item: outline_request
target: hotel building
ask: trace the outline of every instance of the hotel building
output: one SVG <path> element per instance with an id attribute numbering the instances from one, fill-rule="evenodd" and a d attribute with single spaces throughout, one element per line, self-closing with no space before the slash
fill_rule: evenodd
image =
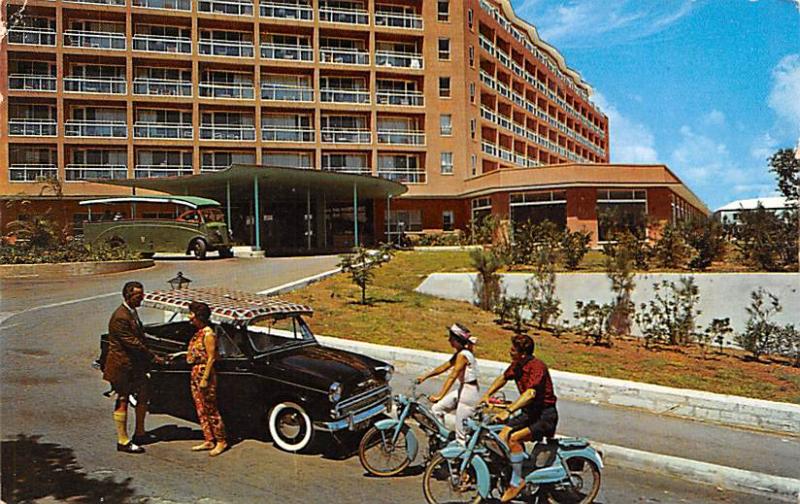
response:
<path id="1" fill-rule="evenodd" d="M 406 184 L 409 191 L 399 199 L 366 201 L 372 241 L 382 241 L 401 224 L 405 232 L 467 228 L 473 220 L 489 212 L 519 220 L 548 218 L 570 228 L 592 231 L 596 241 L 603 238 L 597 224 L 597 212 L 612 205 L 640 208 L 660 222 L 708 209 L 666 166 L 609 165 L 609 119 L 590 100 L 591 89 L 556 50 L 540 39 L 534 27 L 517 17 L 506 0 L 8 0 L 2 13 L 10 30 L 0 45 L 0 91 L 6 98 L 0 107 L 0 193 L 5 199 L 27 195 L 37 204 L 54 204 L 42 190 L 41 177 L 54 177 L 62 182 L 58 204 L 79 221 L 78 200 L 93 196 L 130 193 L 130 188 L 96 183 L 92 179 L 130 180 L 195 175 L 222 170 L 234 164 L 288 167 L 377 176 Z M 7 210 L 0 225 L 17 217 Z"/>

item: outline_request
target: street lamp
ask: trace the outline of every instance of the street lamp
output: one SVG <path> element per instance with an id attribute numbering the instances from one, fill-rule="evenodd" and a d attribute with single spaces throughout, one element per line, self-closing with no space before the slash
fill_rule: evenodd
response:
<path id="1" fill-rule="evenodd" d="M 178 289 L 182 289 L 192 282 L 192 280 L 188 278 L 183 276 L 182 272 L 179 271 L 176 276 L 168 281 L 169 285 L 170 285 L 172 290 Z"/>

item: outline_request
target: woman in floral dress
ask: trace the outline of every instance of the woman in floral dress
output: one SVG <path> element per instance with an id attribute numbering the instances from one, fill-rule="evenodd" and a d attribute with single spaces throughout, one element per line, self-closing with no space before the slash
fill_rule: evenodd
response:
<path id="1" fill-rule="evenodd" d="M 189 320 L 198 329 L 188 344 L 187 363 L 192 364 L 191 377 L 191 392 L 196 408 L 199 421 L 205 440 L 202 444 L 192 447 L 192 451 L 202 451 L 209 450 L 209 456 L 216 456 L 223 452 L 228 446 L 223 422 L 217 406 L 217 380 L 214 364 L 217 358 L 217 338 L 210 324 L 211 310 L 207 304 L 199 302 L 192 302 L 189 307 Z"/>

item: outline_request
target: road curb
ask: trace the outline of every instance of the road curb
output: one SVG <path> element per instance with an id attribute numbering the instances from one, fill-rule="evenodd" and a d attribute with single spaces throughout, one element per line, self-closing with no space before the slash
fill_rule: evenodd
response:
<path id="1" fill-rule="evenodd" d="M 0 278 L 6 279 L 45 278 L 49 279 L 56 278 L 98 275 L 123 272 L 152 267 L 156 263 L 151 259 L 138 259 L 134 260 L 92 261 L 86 261 L 63 263 L 10 264 L 0 265 Z"/>
<path id="2" fill-rule="evenodd" d="M 325 279 L 341 272 L 341 268 L 337 268 L 322 273 L 291 282 L 272 288 L 257 292 L 257 294 L 266 295 L 279 295 L 305 287 L 311 284 Z"/>

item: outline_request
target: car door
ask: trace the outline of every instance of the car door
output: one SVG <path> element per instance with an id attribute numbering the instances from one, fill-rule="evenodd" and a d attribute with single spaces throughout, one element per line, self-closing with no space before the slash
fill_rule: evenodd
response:
<path id="1" fill-rule="evenodd" d="M 221 415 L 226 422 L 249 423 L 259 421 L 264 412 L 262 407 L 263 399 L 260 392 L 263 379 L 256 373 L 255 366 L 245 341 L 241 335 L 241 330 L 226 324 L 221 324 L 214 327 L 217 336 L 218 348 L 218 360 L 215 368 L 217 372 L 218 388 L 217 397 Z"/>
<path id="2" fill-rule="evenodd" d="M 164 413 L 186 419 L 197 419 L 190 389 L 190 377 L 191 367 L 186 361 L 186 351 L 193 329 L 189 322 L 179 322 L 147 328 L 147 344 L 149 348 L 159 355 L 168 359 L 164 365 L 153 367 L 150 372 L 150 389 L 151 393 L 150 410 L 155 413 Z"/>

